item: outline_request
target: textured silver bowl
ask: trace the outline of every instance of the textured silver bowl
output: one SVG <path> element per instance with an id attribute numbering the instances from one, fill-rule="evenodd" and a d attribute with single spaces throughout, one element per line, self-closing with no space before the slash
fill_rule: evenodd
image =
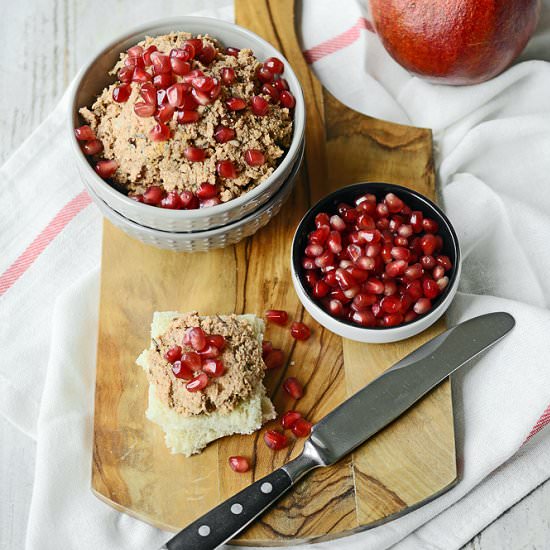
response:
<path id="1" fill-rule="evenodd" d="M 88 187 L 108 205 L 128 219 L 140 225 L 164 231 L 179 232 L 201 231 L 221 227 L 241 219 L 256 210 L 270 200 L 288 178 L 298 157 L 304 140 L 305 106 L 300 84 L 288 61 L 266 41 L 250 31 L 231 23 L 211 18 L 184 16 L 172 18 L 143 26 L 124 35 L 113 42 L 92 59 L 80 72 L 73 90 L 67 124 L 79 173 Z M 152 36 L 165 34 L 174 31 L 187 31 L 195 34 L 207 33 L 218 39 L 224 44 L 240 48 L 251 48 L 259 59 L 275 56 L 280 58 L 285 64 L 284 75 L 295 98 L 293 138 L 290 146 L 282 161 L 270 177 L 255 188 L 240 197 L 219 205 L 200 210 L 174 210 L 159 208 L 136 202 L 114 188 L 100 178 L 87 160 L 74 136 L 74 128 L 80 125 L 78 114 L 80 108 L 91 104 L 104 87 L 113 82 L 113 77 L 109 77 L 108 72 L 117 61 L 120 53 L 141 40 L 147 35 Z"/>
<path id="2" fill-rule="evenodd" d="M 245 238 L 252 235 L 267 224 L 278 213 L 294 188 L 303 157 L 304 147 L 302 146 L 297 160 L 289 177 L 274 195 L 256 211 L 241 219 L 221 227 L 203 231 L 191 232 L 168 232 L 140 225 L 117 212 L 98 196 L 90 186 L 86 185 L 88 192 L 104 216 L 112 223 L 130 236 L 146 244 L 160 248 L 174 251 L 191 252 L 201 252 L 236 244 Z"/>

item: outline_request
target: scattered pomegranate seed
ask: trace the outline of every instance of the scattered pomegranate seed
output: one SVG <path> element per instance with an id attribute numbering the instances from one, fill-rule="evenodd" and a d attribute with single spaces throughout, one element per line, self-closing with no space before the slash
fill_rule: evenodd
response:
<path id="1" fill-rule="evenodd" d="M 169 128 L 164 123 L 159 123 L 154 126 L 149 133 L 151 140 L 156 142 L 167 141 L 171 136 L 171 132 Z"/>
<path id="2" fill-rule="evenodd" d="M 96 139 L 96 137 L 89 125 L 83 125 L 83 126 L 76 128 L 74 131 L 76 139 L 80 141 L 87 141 Z"/>
<path id="3" fill-rule="evenodd" d="M 99 176 L 103 178 L 110 178 L 115 173 L 119 166 L 117 161 L 113 160 L 99 160 L 95 166 L 95 169 Z"/>
<path id="4" fill-rule="evenodd" d="M 204 182 L 199 187 L 197 191 L 197 197 L 201 200 L 205 200 L 216 197 L 218 193 L 216 186 L 210 183 Z"/>
<path id="5" fill-rule="evenodd" d="M 160 204 L 160 203 L 164 197 L 164 193 L 163 189 L 159 186 L 154 186 L 147 187 L 147 189 L 143 195 L 143 199 L 146 204 L 153 205 L 155 206 Z"/>
<path id="6" fill-rule="evenodd" d="M 251 102 L 251 109 L 254 114 L 258 116 L 265 116 L 269 111 L 269 102 L 261 96 L 257 95 L 252 97 Z"/>
<path id="7" fill-rule="evenodd" d="M 204 359 L 208 359 L 215 358 L 220 356 L 221 352 L 217 347 L 210 343 L 207 343 L 206 347 L 201 351 L 199 352 L 202 358 Z"/>
<path id="8" fill-rule="evenodd" d="M 303 387 L 295 377 L 289 377 L 284 381 L 283 385 L 283 389 L 295 400 L 300 399 L 303 395 Z"/>
<path id="9" fill-rule="evenodd" d="M 197 59 L 204 65 L 209 65 L 213 61 L 216 56 L 217 52 L 213 46 L 209 44 L 205 44 L 200 52 L 197 56 Z"/>
<path id="10" fill-rule="evenodd" d="M 194 375 L 193 371 L 185 364 L 178 360 L 176 360 L 172 365 L 172 371 L 175 377 L 180 379 L 191 380 Z"/>
<path id="11" fill-rule="evenodd" d="M 265 316 L 268 321 L 282 326 L 286 325 L 288 318 L 288 314 L 285 310 L 280 310 L 270 309 L 265 312 Z"/>
<path id="12" fill-rule="evenodd" d="M 241 98 L 231 97 L 227 99 L 226 104 L 228 109 L 232 111 L 237 111 L 242 110 L 246 108 L 246 101 Z"/>
<path id="13" fill-rule="evenodd" d="M 263 83 L 261 90 L 262 94 L 270 96 L 271 99 L 273 103 L 278 103 L 279 101 L 280 95 L 278 90 L 272 84 L 266 83 L 264 85 Z"/>
<path id="14" fill-rule="evenodd" d="M 216 165 L 216 170 L 219 176 L 225 179 L 233 179 L 237 177 L 237 171 L 232 161 L 228 160 L 221 160 Z"/>
<path id="15" fill-rule="evenodd" d="M 206 337 L 208 343 L 213 345 L 220 350 L 224 349 L 226 345 L 226 341 L 223 335 L 215 334 L 208 334 Z"/>
<path id="16" fill-rule="evenodd" d="M 230 466 L 232 470 L 238 473 L 244 473 L 250 470 L 250 464 L 249 460 L 245 457 L 241 456 L 231 456 L 228 460 Z"/>
<path id="17" fill-rule="evenodd" d="M 191 162 L 203 162 L 206 157 L 206 151 L 200 148 L 188 146 L 184 150 L 184 154 L 185 158 Z"/>
<path id="18" fill-rule="evenodd" d="M 294 423 L 291 428 L 293 434 L 297 437 L 306 437 L 310 435 L 312 426 L 313 424 L 303 418 L 298 418 Z"/>
<path id="19" fill-rule="evenodd" d="M 274 430 L 267 430 L 264 434 L 264 440 L 267 446 L 273 450 L 280 450 L 288 446 L 289 442 L 288 437 L 284 434 L 278 431 Z"/>
<path id="20" fill-rule="evenodd" d="M 161 201 L 159 205 L 163 208 L 172 209 L 180 209 L 182 206 L 180 197 L 176 191 L 169 192 Z"/>
<path id="21" fill-rule="evenodd" d="M 269 57 L 264 63 L 264 67 L 265 67 L 273 73 L 278 74 L 280 74 L 284 72 L 284 66 L 283 62 L 279 59 L 275 57 Z"/>
<path id="22" fill-rule="evenodd" d="M 431 301 L 427 298 L 420 298 L 414 305 L 413 309 L 416 314 L 421 315 L 428 312 L 431 308 Z"/>
<path id="23" fill-rule="evenodd" d="M 225 53 L 228 55 L 235 57 L 238 57 L 238 53 L 240 52 L 240 49 L 232 47 L 229 47 L 225 49 Z"/>
<path id="24" fill-rule="evenodd" d="M 165 354 L 165 358 L 169 363 L 173 363 L 180 360 L 182 355 L 182 350 L 181 346 L 176 345 L 168 350 Z"/>
<path id="25" fill-rule="evenodd" d="M 278 78 L 280 79 L 275 80 L 273 84 L 277 89 L 279 92 L 289 89 L 287 81 L 283 78 Z"/>
<path id="26" fill-rule="evenodd" d="M 233 68 L 229 67 L 225 67 L 221 69 L 220 75 L 222 80 L 225 85 L 230 85 L 235 81 L 236 77 L 235 71 Z"/>
<path id="27" fill-rule="evenodd" d="M 103 146 L 102 141 L 95 139 L 83 143 L 82 148 L 83 152 L 87 155 L 96 155 L 103 151 Z"/>
<path id="28" fill-rule="evenodd" d="M 130 84 L 124 84 L 113 89 L 112 96 L 114 101 L 119 103 L 123 103 L 127 101 L 130 96 L 132 88 Z"/>
<path id="29" fill-rule="evenodd" d="M 235 131 L 232 129 L 220 124 L 215 128 L 214 135 L 214 139 L 219 143 L 225 143 L 234 139 L 235 137 Z"/>
<path id="30" fill-rule="evenodd" d="M 199 200 L 191 191 L 185 190 L 180 193 L 180 198 L 181 204 L 183 209 L 195 209 L 199 208 Z"/>
<path id="31" fill-rule="evenodd" d="M 290 410 L 283 414 L 281 418 L 281 424 L 284 429 L 290 429 L 296 421 L 303 417 L 300 413 L 296 411 Z"/>
<path id="32" fill-rule="evenodd" d="M 264 360 L 266 356 L 273 350 L 273 346 L 271 341 L 264 340 L 262 343 L 262 357 Z"/>
<path id="33" fill-rule="evenodd" d="M 177 122 L 180 124 L 185 124 L 197 122 L 200 118 L 200 114 L 196 111 L 190 110 L 182 110 L 177 113 Z"/>
<path id="34" fill-rule="evenodd" d="M 126 84 L 130 83 L 132 80 L 134 71 L 133 67 L 129 67 L 125 66 L 126 67 L 123 67 L 118 71 L 117 76 L 118 80 L 123 83 Z"/>
<path id="35" fill-rule="evenodd" d="M 301 322 L 293 322 L 290 330 L 292 337 L 298 340 L 306 340 L 311 336 L 311 332 L 308 326 Z"/>
<path id="36" fill-rule="evenodd" d="M 206 373 L 199 373 L 196 377 L 186 384 L 186 389 L 190 392 L 195 392 L 203 390 L 207 386 L 209 381 Z"/>
<path id="37" fill-rule="evenodd" d="M 264 361 L 268 370 L 279 368 L 283 366 L 285 362 L 284 353 L 279 349 L 274 348 L 266 354 L 264 358 Z"/>
<path id="38" fill-rule="evenodd" d="M 223 362 L 219 359 L 211 358 L 205 360 L 202 365 L 202 369 L 208 376 L 216 378 L 222 376 L 224 372 L 224 367 Z"/>
<path id="39" fill-rule="evenodd" d="M 155 115 L 155 119 L 160 123 L 164 124 L 171 120 L 172 120 L 175 109 L 172 105 L 164 104 L 159 106 L 157 113 Z"/>
<path id="40" fill-rule="evenodd" d="M 288 108 L 289 109 L 293 109 L 295 106 L 296 102 L 294 97 L 289 91 L 285 90 L 284 90 L 280 92 L 280 104 L 284 107 Z"/>
<path id="41" fill-rule="evenodd" d="M 264 65 L 259 66 L 256 72 L 256 76 L 260 82 L 265 83 L 269 83 L 273 82 L 274 78 L 274 73 L 268 68 Z"/>
<path id="42" fill-rule="evenodd" d="M 265 157 L 262 151 L 255 149 L 250 149 L 245 152 L 244 158 L 247 164 L 251 166 L 262 166 L 265 162 Z"/>
<path id="43" fill-rule="evenodd" d="M 149 103 L 143 102 L 139 102 L 134 104 L 134 111 L 137 116 L 147 118 L 145 117 L 150 117 L 154 115 L 157 109 L 155 105 Z"/>
<path id="44" fill-rule="evenodd" d="M 426 298 L 433 299 L 438 296 L 439 292 L 439 287 L 436 282 L 432 279 L 424 279 L 423 284 L 422 282 L 423 290 L 424 294 Z"/>

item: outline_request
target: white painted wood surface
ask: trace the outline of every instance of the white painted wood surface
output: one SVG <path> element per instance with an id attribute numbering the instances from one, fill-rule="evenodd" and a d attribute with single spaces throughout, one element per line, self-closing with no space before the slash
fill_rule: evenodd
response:
<path id="1" fill-rule="evenodd" d="M 96 0 L 91 2 L 83 0 L 42 0 L 34 2 L 0 2 L 0 18 L 4 38 L 0 56 L 0 73 L 2 77 L 2 95 L 0 101 L 0 162 L 4 161 L 44 119 L 59 99 L 77 70 L 97 48 L 127 28 L 152 20 L 210 7 L 228 5 L 227 0 L 214 2 L 206 0 L 165 0 L 158 2 L 143 0 Z M 34 458 L 34 444 L 0 416 L 0 550 L 12 550 L 23 547 L 26 522 L 31 495 Z M 495 521 L 465 546 L 463 550 L 542 550 L 550 548 L 550 481 L 547 481 Z"/>

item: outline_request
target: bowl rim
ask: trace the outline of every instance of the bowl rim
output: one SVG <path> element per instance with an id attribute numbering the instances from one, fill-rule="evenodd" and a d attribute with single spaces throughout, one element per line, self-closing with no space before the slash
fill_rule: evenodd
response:
<path id="1" fill-rule="evenodd" d="M 99 196 L 95 190 L 88 184 L 84 183 L 85 188 L 92 198 L 93 202 L 101 202 L 103 206 L 109 210 L 114 217 L 118 218 L 123 223 L 135 229 L 147 232 L 155 235 L 159 237 L 176 239 L 181 238 L 193 239 L 193 237 L 204 238 L 210 238 L 235 229 L 250 222 L 270 208 L 279 198 L 287 193 L 291 193 L 295 185 L 295 181 L 302 164 L 304 157 L 305 146 L 303 146 L 289 176 L 271 198 L 257 209 L 243 217 L 228 224 L 210 229 L 187 232 L 171 232 L 142 225 L 135 221 L 125 216 L 116 210 Z M 101 211 L 102 217 L 106 216 Z"/>
<path id="2" fill-rule="evenodd" d="M 82 151 L 74 134 L 74 120 L 79 116 L 76 97 L 84 79 L 101 56 L 137 35 L 155 35 L 154 28 L 166 26 L 183 27 L 191 21 L 195 24 L 205 25 L 204 34 L 211 34 L 208 25 L 234 30 L 245 38 L 259 43 L 265 48 L 273 51 L 272 55 L 280 57 L 285 65 L 285 78 L 294 84 L 293 93 L 297 102 L 293 117 L 293 131 L 291 143 L 282 160 L 269 177 L 251 190 L 236 198 L 221 204 L 209 207 L 208 216 L 219 215 L 242 206 L 249 201 L 263 194 L 296 157 L 305 132 L 305 101 L 300 83 L 289 62 L 279 50 L 255 33 L 241 26 L 218 18 L 199 16 L 177 16 L 148 22 L 133 28 L 123 34 L 117 36 L 87 61 L 79 71 L 70 94 L 70 103 L 66 119 L 68 123 L 70 139 L 77 161 L 97 185 L 106 185 L 105 190 L 114 200 L 119 200 L 129 208 L 155 215 L 165 220 L 177 218 L 192 221 L 206 217 L 205 210 L 177 210 L 165 209 L 139 203 L 116 189 L 97 174 Z M 216 38 L 214 31 L 211 37 Z"/>
<path id="3" fill-rule="evenodd" d="M 345 186 L 330 193 L 311 206 L 301 220 L 297 227 L 293 237 L 291 249 L 291 264 L 295 282 L 300 285 L 301 290 L 310 305 L 321 314 L 327 316 L 342 327 L 365 333 L 377 333 L 384 332 L 388 334 L 400 332 L 407 327 L 411 327 L 437 311 L 458 283 L 461 271 L 461 252 L 458 237 L 452 224 L 442 209 L 431 200 L 417 191 L 401 185 L 388 182 L 376 181 L 365 181 L 355 183 Z M 311 217 L 317 214 L 319 209 L 332 202 L 345 191 L 347 193 L 357 189 L 358 196 L 369 191 L 365 186 L 373 186 L 386 189 L 390 192 L 412 196 L 424 203 L 434 214 L 438 222 L 443 221 L 451 236 L 451 247 L 455 258 L 449 282 L 443 293 L 439 295 L 433 304 L 433 308 L 426 314 L 422 315 L 411 321 L 390 327 L 363 327 L 348 320 L 334 317 L 327 312 L 311 297 L 309 289 L 304 283 L 301 276 L 303 269 L 300 262 L 301 254 L 298 248 L 298 238 L 307 231 L 306 225 L 310 223 Z"/>

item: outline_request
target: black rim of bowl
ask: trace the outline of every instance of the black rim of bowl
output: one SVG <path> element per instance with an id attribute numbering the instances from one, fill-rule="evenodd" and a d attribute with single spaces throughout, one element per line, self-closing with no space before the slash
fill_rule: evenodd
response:
<path id="1" fill-rule="evenodd" d="M 343 202 L 352 205 L 359 196 L 366 193 L 373 193 L 379 200 L 389 193 L 393 193 L 403 200 L 413 210 L 420 210 L 424 216 L 435 219 L 439 224 L 438 234 L 443 237 L 443 248 L 439 254 L 447 255 L 451 259 L 453 266 L 448 274 L 449 282 L 446 288 L 432 303 L 432 308 L 430 312 L 434 310 L 444 301 L 454 284 L 459 270 L 460 262 L 460 250 L 457 235 L 450 221 L 441 209 L 429 199 L 421 194 L 411 189 L 395 184 L 383 182 L 360 182 L 339 189 L 326 196 L 309 209 L 300 222 L 294 236 L 292 246 L 292 261 L 294 270 L 297 275 L 302 289 L 313 305 L 337 321 L 348 326 L 358 329 L 386 331 L 413 324 L 426 316 L 429 312 L 411 321 L 392 327 L 363 327 L 345 318 L 333 317 L 318 303 L 305 279 L 305 271 L 300 263 L 309 233 L 315 229 L 314 219 L 319 212 L 326 212 L 330 215 L 336 213 L 336 208 L 338 204 Z"/>

